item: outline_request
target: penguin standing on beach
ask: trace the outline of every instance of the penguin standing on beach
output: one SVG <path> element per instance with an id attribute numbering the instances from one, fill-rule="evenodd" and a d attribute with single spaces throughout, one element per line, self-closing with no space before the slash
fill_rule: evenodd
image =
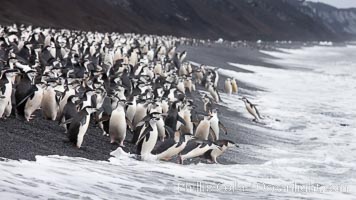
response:
<path id="1" fill-rule="evenodd" d="M 115 109 L 112 111 L 109 123 L 109 133 L 111 141 L 111 143 L 119 142 L 118 143 L 119 145 L 123 147 L 124 147 L 124 144 L 123 143 L 126 137 L 127 126 L 126 119 L 124 103 L 119 101 L 118 101 Z"/>
<path id="2" fill-rule="evenodd" d="M 12 104 L 11 97 L 11 95 L 13 91 L 13 76 L 14 78 L 17 74 L 18 72 L 17 70 L 13 70 L 9 69 L 11 70 L 4 71 L 0 79 L 0 118 L 2 118 L 3 117 L 7 107 Z"/>
<path id="3" fill-rule="evenodd" d="M 232 93 L 237 94 L 238 92 L 238 86 L 236 81 L 235 78 L 230 79 L 231 81 L 231 83 Z"/>
<path id="4" fill-rule="evenodd" d="M 41 108 L 42 101 L 43 95 L 43 88 L 45 87 L 45 83 L 42 82 L 40 83 L 35 84 L 34 88 L 34 92 L 27 101 L 25 105 L 25 118 L 27 121 L 31 120 L 33 116 L 32 115 L 35 111 Z"/>
<path id="5" fill-rule="evenodd" d="M 243 101 L 248 112 L 254 117 L 253 121 L 257 121 L 263 118 L 260 115 L 258 110 L 257 109 L 256 104 L 252 104 L 246 97 L 242 97 L 244 98 L 239 99 Z"/>
<path id="6" fill-rule="evenodd" d="M 90 115 L 96 111 L 96 109 L 92 107 L 87 106 L 82 109 L 72 120 L 67 120 L 67 122 L 70 121 L 70 125 L 68 131 L 68 137 L 70 142 L 74 144 L 77 148 L 81 148 L 83 141 L 89 125 L 90 119 Z"/>
<path id="7" fill-rule="evenodd" d="M 228 77 L 225 81 L 224 88 L 225 86 L 225 92 L 230 95 L 232 94 L 232 85 L 230 77 L 229 79 Z"/>
<path id="8" fill-rule="evenodd" d="M 43 93 L 42 104 L 41 104 L 43 115 L 46 118 L 44 119 L 52 120 L 52 121 L 56 120 L 59 107 L 59 101 L 55 90 L 56 82 L 55 82 L 52 81 L 47 83 L 47 87 L 44 89 Z"/>
<path id="9" fill-rule="evenodd" d="M 29 70 L 25 72 L 25 73 L 22 77 L 20 83 L 17 84 L 15 94 L 16 103 L 17 113 L 20 116 L 24 117 L 25 113 L 25 106 L 27 101 L 33 94 L 35 90 L 33 83 L 33 81 L 36 76 L 37 72 L 33 70 Z"/>
<path id="10" fill-rule="evenodd" d="M 218 139 L 219 141 L 220 133 L 220 129 L 221 127 L 224 131 L 226 135 L 227 133 L 227 129 L 225 127 L 220 121 L 218 117 L 217 109 L 213 109 L 210 115 L 211 116 L 210 121 L 210 127 L 214 133 L 217 141 Z"/>

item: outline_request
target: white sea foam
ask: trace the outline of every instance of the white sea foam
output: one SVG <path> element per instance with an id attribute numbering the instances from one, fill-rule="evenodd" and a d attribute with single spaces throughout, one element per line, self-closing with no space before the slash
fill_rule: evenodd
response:
<path id="1" fill-rule="evenodd" d="M 280 59 L 268 59 L 267 62 L 283 65 L 286 69 L 271 68 L 233 63 L 230 65 L 249 70 L 255 73 L 243 73 L 233 70 L 219 69 L 219 73 L 233 77 L 263 90 L 255 92 L 240 88 L 252 102 L 258 104 L 261 114 L 265 117 L 262 121 L 266 125 L 256 124 L 252 122 L 240 125 L 267 134 L 271 142 L 262 143 L 260 148 L 248 145 L 242 145 L 240 150 L 232 149 L 233 155 L 240 156 L 246 151 L 258 159 L 268 160 L 262 164 L 227 165 L 210 165 L 202 164 L 183 166 L 172 163 L 156 161 L 145 162 L 136 160 L 135 156 L 124 152 L 120 148 L 110 154 L 114 156 L 108 161 L 92 161 L 87 159 L 58 156 L 37 156 L 35 162 L 11 160 L 0 162 L 0 199 L 168 199 L 200 199 L 235 199 L 239 197 L 245 199 L 253 199 L 265 197 L 272 199 L 353 199 L 356 194 L 356 159 L 355 126 L 356 110 L 354 109 L 356 82 L 355 78 L 356 70 L 354 53 L 356 46 L 347 47 L 316 47 L 293 50 L 281 49 L 281 52 L 262 52 Z M 225 105 L 241 114 L 246 118 L 251 118 L 240 101 L 236 101 L 237 95 L 221 94 Z M 323 191 L 331 190 L 331 186 L 341 186 L 338 191 Z M 233 191 L 228 190 L 231 186 Z"/>

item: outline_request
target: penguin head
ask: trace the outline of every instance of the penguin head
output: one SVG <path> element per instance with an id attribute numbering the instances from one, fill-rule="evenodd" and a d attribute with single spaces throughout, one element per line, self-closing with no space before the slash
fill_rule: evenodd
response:
<path id="1" fill-rule="evenodd" d="M 180 137 L 183 137 L 185 141 L 188 141 L 194 138 L 192 134 L 190 133 L 184 133 L 180 135 L 182 136 Z"/>
<path id="2" fill-rule="evenodd" d="M 79 99 L 80 98 L 75 95 L 71 95 L 70 97 L 69 95 L 67 102 L 71 102 L 75 104 L 76 104 L 76 103 Z"/>
<path id="3" fill-rule="evenodd" d="M 10 70 L 6 70 L 5 73 L 4 71 L 2 76 L 4 76 L 4 74 L 7 78 L 11 78 L 14 77 L 19 74 L 19 71 L 15 69 L 8 69 Z"/>

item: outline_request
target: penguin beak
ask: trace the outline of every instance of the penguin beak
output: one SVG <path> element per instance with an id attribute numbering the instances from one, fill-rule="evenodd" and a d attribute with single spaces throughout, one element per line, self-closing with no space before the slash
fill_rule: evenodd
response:
<path id="1" fill-rule="evenodd" d="M 237 148 L 240 148 L 238 144 L 235 144 L 236 149 Z"/>

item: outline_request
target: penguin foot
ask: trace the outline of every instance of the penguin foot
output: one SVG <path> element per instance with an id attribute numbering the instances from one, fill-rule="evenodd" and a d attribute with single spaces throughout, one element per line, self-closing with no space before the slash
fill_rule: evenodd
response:
<path id="1" fill-rule="evenodd" d="M 183 161 L 184 162 L 181 156 L 178 156 L 178 158 L 177 163 L 183 165 Z"/>

